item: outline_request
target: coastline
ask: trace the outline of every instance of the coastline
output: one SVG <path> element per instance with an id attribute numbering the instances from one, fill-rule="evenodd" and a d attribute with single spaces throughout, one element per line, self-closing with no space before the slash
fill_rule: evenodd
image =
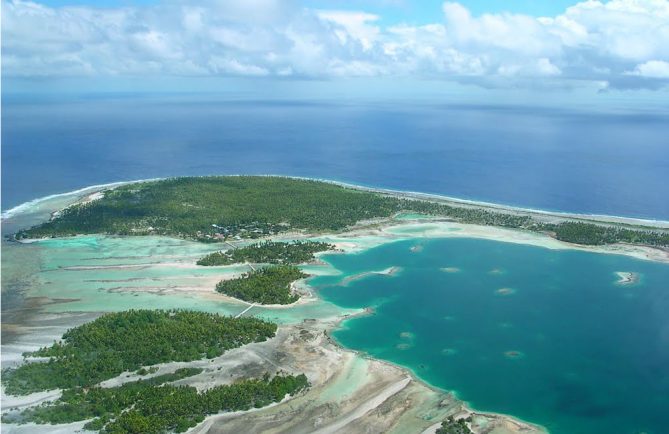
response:
<path id="1" fill-rule="evenodd" d="M 378 187 L 371 187 L 323 178 L 315 178 L 285 175 L 263 174 L 255 176 L 274 177 L 303 180 L 318 181 L 358 190 L 372 192 L 394 196 L 432 201 L 459 206 L 473 207 L 501 212 L 508 212 L 552 218 L 581 220 L 605 223 L 632 225 L 662 229 L 669 229 L 669 220 L 641 218 L 634 217 L 546 210 L 459 198 L 440 194 L 411 191 L 396 190 Z M 145 182 L 158 181 L 172 177 L 163 177 L 123 181 L 89 186 L 72 191 L 54 194 L 34 199 L 1 212 L 1 219 L 9 219 L 18 213 L 27 211 L 31 208 L 45 201 L 56 198 L 77 195 L 91 194 L 124 185 Z M 221 175 L 222 176 L 246 176 L 239 174 Z M 200 175 L 196 177 L 220 176 L 218 175 Z"/>
<path id="2" fill-rule="evenodd" d="M 331 336 L 331 332 L 342 326 L 343 322 L 356 318 L 374 314 L 373 308 L 365 308 L 361 312 L 337 319 L 326 331 L 327 340 L 340 349 L 340 351 L 352 353 L 359 357 L 377 362 L 381 364 L 401 371 L 409 375 L 411 379 L 432 392 L 444 395 L 457 402 L 461 405 L 460 411 L 453 415 L 456 419 L 472 416 L 478 416 L 493 422 L 493 424 L 500 423 L 508 428 L 508 423 L 513 428 L 506 431 L 501 427 L 502 431 L 494 431 L 497 433 L 502 434 L 506 433 L 511 434 L 518 432 L 529 434 L 535 433 L 540 434 L 549 432 L 545 428 L 539 425 L 525 421 L 512 415 L 499 413 L 476 410 L 470 403 L 459 398 L 456 391 L 443 389 L 433 385 L 423 379 L 413 370 L 408 367 L 390 361 L 375 358 L 364 352 L 347 348 Z M 435 433 L 437 428 L 441 426 L 440 422 L 425 429 L 421 434 L 431 434 Z M 480 431 L 476 430 L 473 432 L 477 433 Z"/>
<path id="3" fill-rule="evenodd" d="M 407 238 L 458 237 L 482 238 L 559 249 L 572 249 L 611 254 L 622 254 L 642 259 L 669 263 L 669 252 L 649 247 L 629 245 L 595 246 L 580 246 L 559 241 L 544 234 L 514 229 L 456 223 L 445 219 L 428 217 L 424 219 L 410 219 L 404 222 L 399 222 L 393 218 L 361 223 L 347 232 L 332 234 L 292 234 L 289 239 L 312 237 L 334 239 L 333 243 L 344 252 L 364 250 L 372 246 Z M 459 405 L 458 417 L 471 414 L 501 424 L 499 433 L 532 432 L 546 432 L 543 428 L 521 421 L 511 416 L 477 411 L 468 407 L 467 403 L 461 401 L 453 394 L 434 387 L 422 380 L 410 369 L 386 361 L 374 359 L 369 356 L 343 347 L 329 336 L 329 332 L 340 326 L 341 322 L 358 315 L 367 315 L 369 311 L 363 310 L 357 314 L 341 316 L 334 321 L 321 321 L 313 327 L 322 327 L 327 341 L 336 348 L 335 353 L 351 355 L 345 357 L 368 359 L 374 366 L 386 366 L 390 376 L 407 375 L 412 379 L 397 390 L 389 389 L 384 393 L 395 392 L 379 402 L 364 414 L 354 418 L 350 422 L 361 420 L 390 399 L 402 395 L 410 385 L 418 395 L 430 393 L 447 396 Z M 406 197 L 426 200 L 427 196 L 440 200 L 457 202 L 466 206 L 473 206 L 517 213 L 539 214 L 545 218 L 574 218 L 572 214 L 556 213 L 479 203 L 419 193 L 403 192 L 354 186 L 333 181 L 327 181 L 339 185 L 387 194 L 396 194 Z M 78 196 L 72 203 L 95 199 L 98 192 L 118 186 L 147 180 L 134 181 L 93 186 L 60 195 L 54 195 L 28 202 L 12 209 L 19 208 L 10 218 L 27 211 L 31 207 L 57 197 Z M 312 303 L 320 298 L 307 284 L 299 284 L 309 290 L 309 295 L 290 305 L 257 305 L 271 310 L 291 308 L 297 305 Z M 253 413 L 234 416 L 236 421 L 282 410 L 292 405 L 292 399 L 266 409 L 261 409 Z M 210 421 L 229 418 L 228 413 L 209 417 L 192 432 L 202 432 L 197 428 L 207 426 Z M 297 340 L 299 327 L 283 326 L 296 332 L 288 333 Z M 637 224 L 643 220 L 623 218 L 625 224 Z M 434 432 L 438 424 L 432 424 L 421 432 Z M 600 220 L 605 223 L 621 223 L 615 220 Z M 397 421 L 410 412 L 406 408 Z M 375 273 L 390 274 L 389 269 Z M 669 227 L 669 222 L 660 221 L 662 225 Z M 380 393 L 374 396 L 379 399 L 385 396 Z M 581 215 L 585 219 L 598 217 Z M 233 299 L 240 304 L 252 304 Z M 621 219 L 613 216 L 603 216 L 612 219 Z M 338 243 L 335 239 L 346 239 Z M 216 432 L 230 432 L 225 429 Z"/>
<path id="4" fill-rule="evenodd" d="M 83 196 L 119 186 L 129 183 L 148 181 L 149 180 L 135 180 L 137 181 L 119 182 L 93 185 L 67 192 L 53 194 L 31 200 L 15 206 L 1 213 L 1 219 L 10 219 L 21 213 L 28 212 L 33 208 L 44 202 L 55 199 L 65 197 L 78 195 L 83 197 Z"/>
<path id="5" fill-rule="evenodd" d="M 669 230 L 669 220 L 648 220 L 625 217 L 568 213 L 537 210 L 483 202 L 479 202 L 426 193 L 400 191 L 362 186 L 324 179 L 276 175 L 258 175 L 258 176 L 277 177 L 325 182 L 349 188 L 413 200 L 425 200 L 447 205 L 473 208 L 505 214 L 528 216 L 545 223 L 560 223 L 568 220 L 602 224 L 634 226 L 640 229 Z M 621 254 L 652 261 L 669 262 L 669 249 L 645 245 L 620 243 L 603 245 L 581 245 L 558 240 L 543 233 L 529 231 L 521 229 L 452 222 L 450 219 L 436 216 L 425 216 L 421 221 L 451 223 L 460 229 L 463 237 L 485 238 L 500 241 L 527 244 L 550 248 L 568 248 L 599 253 Z M 89 202 L 102 196 L 97 193 L 123 185 L 144 182 L 156 181 L 169 178 L 153 178 L 92 186 L 66 193 L 52 195 L 27 202 L 11 209 L 7 213 L 18 209 L 22 212 L 28 212 L 32 206 L 36 206 L 50 199 L 76 196 L 63 209 L 78 203 Z M 351 235 L 370 228 L 396 225 L 394 216 L 365 222 L 360 222 L 345 231 L 333 235 Z M 327 237 L 328 234 L 291 232 L 275 235 L 275 239 L 297 239 L 302 238 Z M 431 236 L 453 236 L 449 233 L 435 234 Z M 20 243 L 30 243 L 38 240 L 26 239 Z M 1 219 L 6 219 L 4 212 Z M 224 175 L 228 176 L 244 176 L 242 175 Z M 53 217 L 53 210 L 49 215 Z"/>

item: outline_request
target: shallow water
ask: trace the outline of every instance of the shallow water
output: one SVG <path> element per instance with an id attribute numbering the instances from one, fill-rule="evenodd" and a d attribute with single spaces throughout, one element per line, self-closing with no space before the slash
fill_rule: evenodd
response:
<path id="1" fill-rule="evenodd" d="M 24 299 L 33 298 L 40 300 L 46 312 L 98 312 L 117 311 L 135 308 L 186 308 L 235 315 L 247 308 L 247 303 L 231 301 L 217 296 L 214 289 L 216 282 L 227 276 L 248 271 L 247 266 L 201 267 L 194 264 L 198 258 L 221 247 L 165 237 L 130 237 L 81 236 L 73 238 L 45 240 L 29 244 L 7 243 L 3 248 L 3 277 L 3 298 L 5 291 L 12 292 L 9 284 L 22 285 L 20 297 Z M 307 318 L 328 318 L 355 311 L 338 308 L 330 303 L 318 300 L 312 303 L 281 309 L 254 307 L 246 314 L 260 316 L 281 323 L 295 323 Z M 310 267 L 310 273 L 328 272 L 328 267 Z M 22 260 L 27 254 L 32 261 Z"/>
<path id="2" fill-rule="evenodd" d="M 377 235 L 349 239 L 344 236 L 323 236 L 323 241 L 349 243 L 358 253 L 323 256 L 331 265 L 309 265 L 304 269 L 319 276 L 311 280 L 325 299 L 284 309 L 253 308 L 245 315 L 256 315 L 282 323 L 295 323 L 307 318 L 332 318 L 372 306 L 376 315 L 349 320 L 334 336 L 344 345 L 405 366 L 431 384 L 453 391 L 479 409 L 507 413 L 545 426 L 555 433 L 661 433 L 669 423 L 663 410 L 669 406 L 669 286 L 669 266 L 620 256 L 558 250 L 474 239 L 434 239 L 445 228 L 429 222 L 418 225 L 396 226 L 386 232 L 399 240 L 388 244 L 388 238 Z M 223 275 L 245 271 L 242 267 L 195 267 L 196 258 L 221 247 L 162 237 L 125 237 L 83 236 L 74 238 L 46 240 L 27 245 L 3 242 L 3 323 L 7 323 L 6 309 L 27 299 L 39 300 L 46 312 L 98 312 L 140 308 L 189 308 L 235 315 L 246 308 L 245 304 L 203 296 L 202 288 L 210 290 Z M 14 225 L 40 221 L 78 195 L 50 199 L 12 218 Z M 616 285 L 616 271 L 640 272 L 640 282 L 630 286 Z M 352 281 L 349 276 L 400 267 L 392 276 L 373 274 Z M 409 215 L 403 219 L 414 220 L 419 216 Z"/>
<path id="3" fill-rule="evenodd" d="M 343 345 L 407 367 L 432 385 L 454 391 L 477 409 L 506 413 L 543 425 L 555 434 L 665 433 L 669 423 L 669 316 L 669 266 L 616 255 L 597 254 L 570 250 L 556 250 L 492 241 L 468 239 L 413 239 L 387 244 L 356 254 L 323 256 L 343 274 L 313 279 L 323 298 L 345 308 L 374 307 L 375 314 L 349 320 L 333 335 Z M 399 266 L 402 271 L 392 276 L 372 275 L 342 284 L 348 276 Z M 617 285 L 616 271 L 640 272 L 640 283 L 628 286 Z"/>

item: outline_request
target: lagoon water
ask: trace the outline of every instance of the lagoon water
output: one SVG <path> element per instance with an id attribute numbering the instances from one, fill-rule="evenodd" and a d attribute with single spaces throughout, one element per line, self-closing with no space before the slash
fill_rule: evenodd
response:
<path id="1" fill-rule="evenodd" d="M 542 209 L 660 219 L 669 219 L 666 185 L 669 168 L 669 111 L 641 112 L 637 110 L 584 110 L 517 105 L 464 104 L 444 99 L 425 101 L 319 101 L 299 99 L 243 99 L 222 95 L 109 95 L 78 97 L 64 95 L 42 96 L 2 95 L 2 211 L 35 198 L 108 182 L 185 175 L 228 174 L 278 174 L 324 178 L 379 187 L 443 194 L 463 198 Z"/>
<path id="2" fill-rule="evenodd" d="M 50 239 L 27 245 L 9 244 L 3 246 L 3 287 L 16 281 L 26 285 L 24 297 L 51 301 L 42 308 L 47 312 L 111 312 L 136 308 L 193 309 L 228 315 L 236 315 L 248 308 L 248 303 L 202 295 L 209 290 L 213 296 L 215 284 L 225 276 L 238 275 L 249 270 L 245 265 L 222 267 L 202 267 L 195 265 L 196 259 L 221 248 L 219 246 L 163 237 L 127 237 L 81 236 L 72 238 Z M 335 317 L 343 311 L 330 303 L 319 301 L 286 309 L 273 310 L 258 306 L 254 307 L 252 314 L 280 323 L 299 323 L 305 318 Z"/>
<path id="3" fill-rule="evenodd" d="M 375 314 L 349 320 L 333 335 L 343 345 L 404 366 L 434 386 L 454 391 L 477 409 L 511 414 L 546 427 L 554 434 L 666 434 L 669 421 L 669 265 L 637 260 L 622 256 L 549 249 L 493 241 L 469 239 L 422 239 L 398 241 L 355 254 L 325 256 L 326 260 L 343 273 L 338 276 L 322 276 L 312 280 L 326 300 L 347 308 L 373 307 Z M 640 273 L 640 282 L 627 286 L 617 284 L 616 270 Z M 365 272 L 382 270 L 401 266 L 401 271 L 392 275 L 372 274 L 360 279 L 345 279 Z"/>
<path id="4" fill-rule="evenodd" d="M 126 96 L 71 99 L 3 98 L 2 210 L 38 197 L 107 182 L 167 176 L 241 173 L 270 173 L 325 178 L 379 187 L 419 191 L 521 206 L 573 212 L 609 214 L 667 220 L 666 176 L 669 171 L 669 118 L 668 114 L 597 113 L 515 106 L 306 102 L 302 101 L 238 101 L 190 96 Z M 360 308 L 373 306 L 376 314 L 349 320 L 334 335 L 343 345 L 407 367 L 434 386 L 454 391 L 477 409 L 506 413 L 543 425 L 558 434 L 663 434 L 669 424 L 669 266 L 620 256 L 547 249 L 483 240 L 421 238 L 395 242 L 353 254 L 325 256 L 342 275 L 322 275 L 311 280 L 325 300 L 280 311 L 254 307 L 251 313 L 284 323 L 357 312 Z M 230 314 L 240 313 L 247 305 L 192 295 L 176 295 L 173 290 L 213 287 L 220 271 L 194 267 L 194 260 L 213 247 L 181 240 L 92 236 L 22 245 L 3 243 L 3 309 L 22 304 L 8 295 L 49 302 L 42 307 L 48 312 L 121 310 L 139 306 L 185 307 Z M 4 234 L 42 220 L 66 198 L 61 197 L 29 207 L 2 223 Z M 640 272 L 640 282 L 626 287 L 616 284 L 616 271 Z M 390 276 L 375 274 L 347 281 L 348 276 L 400 266 L 402 270 Z M 408 232 L 400 234 L 404 239 L 419 235 Z"/>

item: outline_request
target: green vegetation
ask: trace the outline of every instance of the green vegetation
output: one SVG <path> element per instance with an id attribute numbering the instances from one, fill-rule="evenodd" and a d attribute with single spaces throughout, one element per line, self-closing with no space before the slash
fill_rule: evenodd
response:
<path id="1" fill-rule="evenodd" d="M 262 379 L 245 379 L 229 385 L 219 385 L 200 392 L 194 387 L 172 383 L 204 372 L 202 368 L 182 368 L 170 373 L 130 382 L 111 388 L 99 387 L 98 382 L 131 370 L 142 376 L 155 373 L 157 368 L 143 366 L 172 361 L 188 361 L 221 355 L 225 350 L 274 336 L 277 325 L 253 318 L 231 318 L 208 313 L 174 310 L 167 311 L 134 310 L 104 315 L 92 322 L 72 329 L 64 334 L 62 340 L 47 348 L 43 348 L 29 355 L 49 358 L 48 362 L 29 362 L 15 369 L 4 371 L 2 380 L 8 394 L 21 394 L 55 388 L 65 388 L 60 399 L 21 411 L 11 411 L 3 415 L 2 423 L 24 423 L 29 422 L 59 424 L 89 420 L 83 428 L 109 434 L 155 434 L 171 432 L 183 432 L 199 423 L 208 415 L 229 411 L 249 410 L 280 401 L 288 395 L 293 395 L 310 386 L 305 375 L 277 375 L 272 378 L 267 373 Z"/>
<path id="2" fill-rule="evenodd" d="M 144 376 L 145 375 L 151 374 L 156 372 L 158 371 L 158 367 L 153 366 L 151 367 L 147 368 L 149 369 L 143 367 L 136 371 L 136 374 Z"/>
<path id="3" fill-rule="evenodd" d="M 455 420 L 451 415 L 447 420 L 442 422 L 441 427 L 437 428 L 436 434 L 473 434 L 466 424 L 467 422 L 471 422 L 471 416 L 465 419 L 461 419 Z"/>
<path id="4" fill-rule="evenodd" d="M 162 234 L 213 241 L 231 237 L 256 238 L 290 230 L 330 231 L 342 229 L 364 219 L 390 216 L 401 207 L 402 201 L 367 192 L 358 191 L 323 182 L 274 177 L 246 176 L 242 177 L 191 177 L 130 184 L 106 191 L 103 198 L 86 204 L 75 205 L 64 210 L 55 219 L 17 234 L 17 238 L 59 236 L 98 233 L 129 235 Z"/>
<path id="5" fill-rule="evenodd" d="M 315 260 L 314 253 L 335 249 L 333 245 L 321 242 L 305 241 L 306 242 L 299 241 L 291 243 L 266 241 L 248 246 L 210 254 L 197 261 L 197 265 L 210 266 L 227 265 L 246 262 L 255 263 L 284 264 L 300 264 Z"/>
<path id="6" fill-rule="evenodd" d="M 530 216 L 485 210 L 474 206 L 458 206 L 391 196 L 348 188 L 324 182 L 276 177 L 244 176 L 240 177 L 188 177 L 130 184 L 106 191 L 102 199 L 66 208 L 53 220 L 15 234 L 17 239 L 62 236 L 99 233 L 125 235 L 141 235 L 154 234 L 196 239 L 203 242 L 214 242 L 227 239 L 258 238 L 273 235 L 290 230 L 305 230 L 315 232 L 342 230 L 362 220 L 390 217 L 400 211 L 440 216 L 465 223 L 523 229 L 553 233 L 561 240 L 581 244 L 602 244 L 620 242 L 638 243 L 656 246 L 669 246 L 669 231 L 654 231 L 620 225 L 568 222 L 557 224 L 545 224 L 537 222 Z M 218 264 L 228 260 L 226 253 L 201 259 L 204 265 Z M 250 260 L 260 255 L 261 251 L 247 251 Z"/>
<path id="7" fill-rule="evenodd" d="M 3 422 L 23 423 L 28 422 L 59 424 L 92 419 L 85 425 L 86 429 L 115 434 L 135 433 L 154 434 L 169 432 L 183 432 L 201 422 L 205 416 L 222 412 L 246 410 L 263 407 L 271 403 L 281 401 L 287 395 L 293 395 L 310 386 L 305 375 L 278 375 L 271 379 L 268 374 L 261 379 L 248 379 L 229 385 L 217 386 L 202 392 L 193 387 L 162 384 L 193 374 L 189 371 L 129 383 L 113 388 L 94 387 L 89 389 L 79 388 L 65 391 L 60 399 L 54 402 L 3 417 Z"/>
<path id="8" fill-rule="evenodd" d="M 612 226 L 605 226 L 580 222 L 565 222 L 555 225 L 541 225 L 541 228 L 546 231 L 553 232 L 558 240 L 579 244 L 588 245 L 601 245 L 622 242 L 636 244 L 641 244 L 655 246 L 669 246 L 669 232 L 637 230 Z"/>
<path id="9" fill-rule="evenodd" d="M 47 362 L 31 362 L 3 372 L 2 380 L 8 394 L 17 395 L 59 388 L 88 387 L 127 371 L 133 372 L 145 366 L 174 361 L 189 361 L 217 357 L 225 351 L 248 343 L 264 341 L 275 335 L 277 325 L 254 318 L 232 318 L 207 313 L 187 311 L 141 310 L 133 310 L 125 312 L 107 314 L 94 321 L 72 329 L 65 333 L 62 340 L 28 355 L 48 358 Z"/>
<path id="10" fill-rule="evenodd" d="M 299 296 L 291 293 L 290 286 L 292 282 L 308 276 L 298 268 L 291 265 L 279 265 L 260 269 L 247 273 L 238 278 L 219 282 L 216 286 L 216 290 L 222 293 L 245 301 L 263 304 L 289 304 L 298 300 Z"/>

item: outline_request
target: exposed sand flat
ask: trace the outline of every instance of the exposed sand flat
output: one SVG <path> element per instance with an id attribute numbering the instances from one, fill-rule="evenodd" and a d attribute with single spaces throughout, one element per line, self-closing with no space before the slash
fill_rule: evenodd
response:
<path id="1" fill-rule="evenodd" d="M 380 361 L 365 358 L 353 352 L 342 349 L 330 341 L 325 332 L 335 326 L 335 322 L 306 321 L 298 326 L 282 327 L 277 338 L 265 343 L 250 346 L 266 369 L 277 369 L 290 372 L 305 372 L 313 386 L 305 393 L 276 405 L 249 412 L 211 416 L 204 423 L 193 429 L 191 433 L 378 433 L 395 432 L 399 433 L 420 432 L 451 414 L 458 414 L 464 411 L 461 403 L 450 395 L 431 389 L 407 375 L 403 369 Z M 539 428 L 497 415 L 486 415 L 497 426 L 508 426 L 513 428 L 497 433 L 543 433 Z M 249 367 L 244 369 L 261 370 Z"/>
<path id="2" fill-rule="evenodd" d="M 61 396 L 61 390 L 56 390 L 33 393 L 28 395 L 20 396 L 5 395 L 4 388 L 1 395 L 2 407 L 3 411 L 10 409 L 23 409 L 34 406 L 57 399 Z"/>
<path id="3" fill-rule="evenodd" d="M 632 272 L 623 272 L 619 271 L 615 273 L 619 278 L 616 283 L 619 285 L 632 285 L 639 282 L 640 277 L 639 273 Z"/>
<path id="4" fill-rule="evenodd" d="M 469 425 L 472 430 L 478 434 L 507 434 L 524 433 L 528 434 L 537 432 L 535 428 L 513 419 L 500 417 L 494 414 L 472 412 L 465 409 L 453 417 L 456 419 L 471 417 L 472 421 Z M 441 423 L 438 423 L 431 426 L 420 434 L 435 434 Z"/>
<path id="5" fill-rule="evenodd" d="M 21 325 L 21 337 L 16 341 L 9 344 L 3 344 L 0 356 L 3 369 L 14 366 L 22 361 L 24 352 L 31 352 L 37 350 L 42 347 L 50 345 L 61 337 L 68 329 L 92 320 L 99 316 L 99 313 L 91 313 L 77 312 L 79 313 L 55 314 L 40 313 L 39 318 L 33 318 L 26 323 Z"/>
<path id="6" fill-rule="evenodd" d="M 332 342 L 326 332 L 337 326 L 338 319 L 325 321 L 306 320 L 298 325 L 280 327 L 275 338 L 228 351 L 217 359 L 160 364 L 154 374 L 141 377 L 135 373 L 126 373 L 102 383 L 102 387 L 114 387 L 130 381 L 167 373 L 186 366 L 202 368 L 203 372 L 195 376 L 178 381 L 177 384 L 190 384 L 202 390 L 218 385 L 231 383 L 243 378 L 262 376 L 266 372 L 306 373 L 312 385 L 310 389 L 298 396 L 261 409 L 210 416 L 190 432 L 195 433 L 313 433 L 350 433 L 421 432 L 449 416 L 468 412 L 462 403 L 447 393 L 432 389 L 411 377 L 401 368 L 343 349 Z M 476 433 L 541 433 L 540 429 L 500 415 L 481 415 L 487 422 L 485 427 Z M 74 432 L 81 429 L 83 422 L 69 425 L 3 425 L 3 433 L 59 433 Z M 3 409 L 21 408 L 58 398 L 60 391 L 52 391 L 21 397 L 3 397 Z M 91 319 L 98 315 L 61 314 L 52 316 L 51 320 L 62 330 Z M 33 334 L 33 342 L 24 348 L 32 349 L 48 344 L 55 330 Z M 503 427 L 506 430 L 489 431 L 490 426 Z"/>
<path id="7" fill-rule="evenodd" d="M 383 276 L 393 276 L 401 271 L 401 267 L 395 266 L 384 269 L 385 270 L 373 271 L 365 272 L 353 275 L 346 278 L 342 280 L 342 284 L 346 285 L 347 284 L 353 281 L 360 280 L 370 276 L 378 275 Z"/>
<path id="8" fill-rule="evenodd" d="M 87 421 L 77 422 L 68 424 L 56 425 L 43 425 L 32 423 L 21 425 L 2 424 L 2 432 L 5 434 L 71 434 L 80 432 L 83 433 L 90 433 L 92 432 L 83 430 L 83 427 Z"/>
<path id="9" fill-rule="evenodd" d="M 384 389 L 378 394 L 365 402 L 354 410 L 343 417 L 326 426 L 320 428 L 312 432 L 315 434 L 330 434 L 339 432 L 368 413 L 377 408 L 391 397 L 397 394 L 405 388 L 411 381 L 411 377 L 407 377 L 399 381 L 390 385 Z"/>
<path id="10" fill-rule="evenodd" d="M 478 434 L 540 433 L 542 429 L 502 415 L 473 412 L 450 394 L 433 389 L 411 377 L 403 369 L 341 348 L 329 340 L 326 332 L 336 326 L 336 321 L 320 319 L 296 325 L 281 326 L 275 339 L 229 351 L 219 358 L 188 363 L 172 363 L 159 366 L 158 375 L 186 366 L 200 367 L 205 370 L 196 376 L 179 381 L 180 384 L 191 384 L 201 389 L 268 372 L 306 373 L 312 385 L 311 389 L 299 396 L 259 410 L 211 416 L 190 432 L 196 433 L 217 433 L 258 432 L 281 433 L 340 432 L 344 433 L 433 432 L 447 416 L 473 417 L 472 428 Z M 297 233 L 287 233 L 273 239 L 288 240 L 314 238 L 333 243 L 339 249 L 346 252 L 355 252 L 386 243 L 412 238 L 469 237 L 531 245 L 553 249 L 573 249 L 603 253 L 621 254 L 652 261 L 669 262 L 669 251 L 655 248 L 623 244 L 589 247 L 560 242 L 546 235 L 527 231 L 456 223 L 442 218 L 376 219 L 358 224 L 348 232 L 331 235 Z M 206 300 L 234 302 L 241 312 L 251 305 L 214 292 L 213 287 L 218 280 L 234 277 L 240 270 L 215 266 L 217 273 L 210 276 L 178 276 L 180 285 L 169 276 L 162 277 L 150 286 L 126 285 L 131 279 L 99 279 L 101 283 L 119 282 L 119 286 L 107 290 L 123 292 L 146 292 L 197 295 L 199 301 Z M 3 367 L 14 365 L 21 360 L 21 353 L 49 344 L 68 328 L 93 319 L 98 313 L 50 315 L 43 313 L 29 324 L 11 324 L 25 332 L 15 343 L 1 347 Z M 566 219 L 662 228 L 669 228 L 669 223 L 615 217 L 554 213 L 472 202 L 432 195 L 373 190 L 402 197 L 432 200 L 459 206 L 474 207 L 522 215 L 530 215 L 540 221 L 558 222 Z M 68 272 L 135 270 L 148 268 L 177 269 L 186 272 L 197 269 L 193 262 L 200 256 L 184 257 L 163 255 L 160 263 L 131 263 L 138 258 L 104 257 L 87 259 L 120 260 L 121 264 L 94 265 L 82 263 L 69 268 Z M 55 426 L 43 425 L 3 426 L 3 433 L 76 432 L 83 423 Z M 257 309 L 288 309 L 318 300 L 305 283 L 301 282 L 294 286 L 303 295 L 296 304 L 284 306 L 255 306 L 245 313 L 252 316 Z M 31 405 L 58 396 L 58 391 L 18 398 L 2 396 L 3 409 L 11 405 Z M 126 373 L 103 384 L 112 386 L 139 379 L 135 373 Z M 307 268 L 319 274 L 331 274 L 337 272 L 327 265 L 310 264 Z M 96 200 L 100 195 L 92 188 L 78 194 L 78 200 Z M 619 278 L 627 284 L 633 280 L 632 272 L 620 272 Z M 375 274 L 391 275 L 398 270 L 393 267 Z M 173 239 L 154 237 L 157 241 L 183 242 Z M 456 267 L 444 267 L 443 272 L 456 272 Z M 496 269 L 490 273 L 504 273 Z M 126 242 L 119 236 L 118 243 Z M 12 209 L 11 216 L 19 212 Z"/>
<path id="11" fill-rule="evenodd" d="M 412 238 L 476 238 L 536 246 L 551 249 L 571 249 L 598 253 L 619 254 L 646 260 L 669 263 L 669 250 L 646 246 L 626 244 L 617 244 L 598 246 L 586 246 L 563 242 L 544 234 L 523 230 L 465 224 L 435 218 L 428 220 L 401 222 L 389 220 L 371 227 L 358 227 L 348 232 L 332 235 L 315 237 L 318 239 L 333 243 L 346 252 L 356 252 L 387 243 Z"/>

